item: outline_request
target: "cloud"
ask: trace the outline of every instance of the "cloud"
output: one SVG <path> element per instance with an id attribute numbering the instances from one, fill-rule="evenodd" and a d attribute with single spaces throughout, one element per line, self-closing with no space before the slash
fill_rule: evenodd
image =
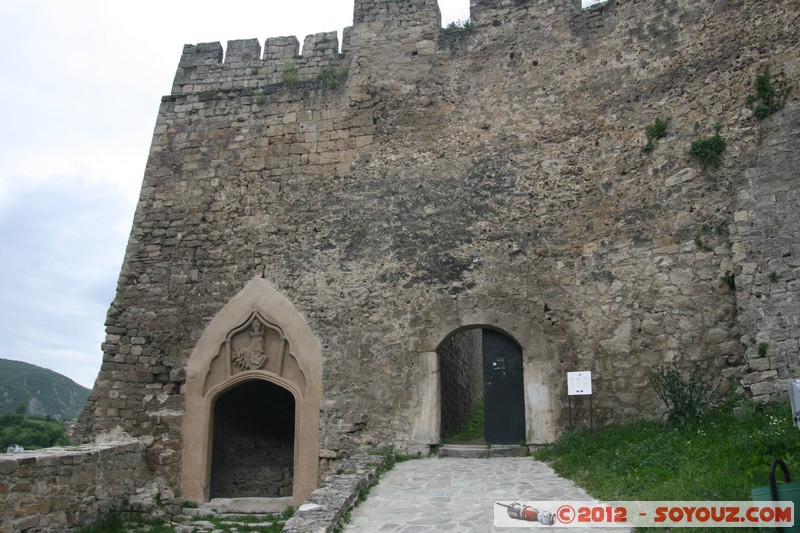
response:
<path id="1" fill-rule="evenodd" d="M 353 0 L 228 1 L 148 0 L 126 3 L 102 0 L 30 0 L 0 3 L 0 115 L 2 122 L 0 129 L 0 357 L 21 360 L 55 370 L 90 388 L 100 366 L 105 314 L 112 301 L 144 169 L 161 96 L 170 92 L 172 81 L 184 44 L 239 39 L 296 35 L 301 43 L 307 34 L 340 30 L 352 24 Z M 440 0 L 444 23 L 468 18 L 470 0 Z"/>
<path id="2" fill-rule="evenodd" d="M 24 185 L 18 185 L 0 210 L 0 353 L 5 358 L 23 360 L 55 370 L 86 386 L 91 386 L 101 360 L 100 345 L 104 337 L 103 316 L 113 297 L 129 224 L 132 217 L 132 206 L 113 183 L 90 183 L 77 178 L 63 177 Z"/>

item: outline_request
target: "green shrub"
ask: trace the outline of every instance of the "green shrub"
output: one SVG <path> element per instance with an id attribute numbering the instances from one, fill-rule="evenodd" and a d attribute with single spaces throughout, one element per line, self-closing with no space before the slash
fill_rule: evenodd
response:
<path id="1" fill-rule="evenodd" d="M 647 142 L 642 149 L 643 152 L 648 153 L 652 151 L 655 147 L 656 141 L 666 137 L 668 128 L 672 118 L 661 119 L 659 116 L 654 123 L 646 127 Z"/>
<path id="2" fill-rule="evenodd" d="M 649 374 L 650 382 L 656 393 L 665 405 L 667 409 L 667 418 L 666 423 L 668 427 L 680 427 L 699 418 L 709 410 L 719 387 L 713 387 L 703 380 L 703 372 L 696 366 L 689 372 L 688 379 L 684 380 L 682 371 L 676 361 L 670 365 L 658 367 Z"/>
<path id="3" fill-rule="evenodd" d="M 758 120 L 762 120 L 780 110 L 784 107 L 791 89 L 787 89 L 779 94 L 773 85 L 770 72 L 770 65 L 765 65 L 761 74 L 757 75 L 754 81 L 756 95 L 748 95 L 748 105 L 752 110 L 755 116 Z"/>
<path id="4" fill-rule="evenodd" d="M 702 138 L 692 143 L 690 150 L 690 155 L 699 161 L 704 169 L 710 166 L 718 169 L 722 161 L 722 154 L 727 150 L 727 142 L 720 134 L 721 126 L 718 125 L 714 136 L 707 138 Z"/>
<path id="5" fill-rule="evenodd" d="M 283 65 L 282 78 L 284 82 L 291 85 L 298 81 L 298 76 L 296 68 L 294 64 L 291 60 L 286 60 Z"/>
<path id="6" fill-rule="evenodd" d="M 469 19 L 464 20 L 459 20 L 450 22 L 445 29 L 452 32 L 466 31 L 474 30 L 474 23 Z"/>
<path id="7" fill-rule="evenodd" d="M 333 89 L 337 87 L 339 82 L 347 77 L 349 73 L 347 67 L 342 67 L 338 69 L 327 69 L 322 71 L 317 77 L 317 79 L 324 82 L 328 88 Z"/>

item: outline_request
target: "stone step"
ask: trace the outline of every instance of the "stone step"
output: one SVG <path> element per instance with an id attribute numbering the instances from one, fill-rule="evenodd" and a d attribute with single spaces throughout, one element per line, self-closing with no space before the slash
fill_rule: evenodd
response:
<path id="1" fill-rule="evenodd" d="M 527 446 L 517 445 L 470 445 L 444 444 L 438 451 L 438 457 L 475 458 L 502 457 L 519 457 L 527 455 L 528 451 Z"/>
<path id="2" fill-rule="evenodd" d="M 285 498 L 215 498 L 196 508 L 187 508 L 183 510 L 186 519 L 174 528 L 175 533 L 208 533 L 221 530 L 211 520 L 224 525 L 228 528 L 234 528 L 240 532 L 260 531 L 276 524 L 285 525 L 285 521 L 278 516 L 292 504 L 292 497 Z"/>
<path id="3" fill-rule="evenodd" d="M 259 514 L 280 513 L 292 505 L 292 497 L 286 497 L 264 498 L 256 497 L 249 497 L 245 498 L 213 498 L 209 502 L 202 504 L 199 508 L 211 511 L 217 514 Z"/>
<path id="4" fill-rule="evenodd" d="M 172 530 L 176 533 L 218 533 L 227 530 L 238 531 L 239 533 L 258 532 L 276 525 L 283 527 L 287 521 L 283 520 L 246 521 L 238 520 L 216 520 L 213 522 L 201 519 L 198 519 L 174 525 Z"/>
<path id="5" fill-rule="evenodd" d="M 209 519 L 212 518 L 217 518 L 226 520 L 249 519 L 266 519 L 280 513 L 224 513 L 202 508 L 188 508 L 183 510 L 183 514 L 192 519 L 203 518 Z"/>

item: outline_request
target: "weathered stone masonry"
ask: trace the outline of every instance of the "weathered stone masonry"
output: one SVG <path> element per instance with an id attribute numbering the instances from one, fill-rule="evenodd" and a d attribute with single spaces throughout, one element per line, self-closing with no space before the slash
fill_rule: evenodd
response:
<path id="1" fill-rule="evenodd" d="M 675 359 L 700 363 L 713 376 L 729 377 L 759 399 L 780 398 L 797 367 L 797 160 L 797 103 L 759 125 L 746 105 L 755 77 L 767 63 L 781 85 L 800 86 L 800 5 L 793 1 L 616 0 L 583 12 L 577 2 L 550 0 L 472 0 L 472 31 L 442 31 L 435 0 L 358 0 L 339 53 L 334 32 L 308 37 L 300 57 L 295 39 L 267 39 L 229 42 L 224 63 L 219 43 L 185 47 L 170 95 L 163 98 L 116 298 L 108 314 L 103 366 L 82 419 L 85 438 L 119 425 L 131 435 L 153 437 L 146 459 L 155 479 L 176 487 L 191 470 L 188 498 L 207 498 L 208 420 L 217 399 L 243 381 L 259 380 L 291 390 L 296 402 L 295 479 L 317 473 L 298 469 L 298 456 L 334 460 L 358 450 L 390 445 L 413 452 L 438 442 L 441 433 L 438 347 L 456 332 L 469 327 L 496 328 L 516 340 L 523 352 L 527 442 L 551 441 L 567 423 L 565 371 L 593 370 L 596 424 L 658 414 L 658 404 L 646 380 L 652 367 Z M 293 373 L 226 366 L 237 332 L 253 319 L 274 330 Z M 729 144 L 722 168 L 702 170 L 687 154 L 692 141 L 712 134 L 719 123 Z M 642 153 L 646 125 L 670 116 L 669 135 L 650 153 Z M 199 427 L 200 442 L 184 442 L 184 434 Z M 295 485 L 294 498 L 306 496 L 310 487 Z"/>
<path id="2" fill-rule="evenodd" d="M 53 531 L 73 531 L 129 504 L 135 492 L 147 484 L 149 478 L 144 459 L 145 444 L 139 442 L 90 445 L 68 449 L 56 448 L 0 456 L 0 493 L 3 503 L 0 507 L 0 533 Z"/>

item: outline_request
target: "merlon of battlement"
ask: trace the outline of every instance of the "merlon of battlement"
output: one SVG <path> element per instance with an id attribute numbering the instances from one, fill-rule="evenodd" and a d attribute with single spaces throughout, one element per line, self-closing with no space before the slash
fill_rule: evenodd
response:
<path id="1" fill-rule="evenodd" d="M 315 57 L 334 56 L 339 53 L 339 43 L 337 31 L 313 34 L 305 38 L 301 56 L 298 39 L 294 36 L 269 38 L 265 40 L 263 58 L 261 45 L 257 39 L 228 40 L 223 62 L 223 49 L 220 42 L 202 43 L 195 45 L 188 44 L 184 46 L 179 67 L 194 67 L 204 65 L 239 63 L 248 63 L 262 61 L 283 60 L 304 57 L 310 58 Z"/>
<path id="2" fill-rule="evenodd" d="M 400 25 L 416 25 L 435 24 L 437 28 L 441 26 L 441 14 L 437 0 L 354 0 L 354 25 L 372 22 L 390 22 Z"/>

